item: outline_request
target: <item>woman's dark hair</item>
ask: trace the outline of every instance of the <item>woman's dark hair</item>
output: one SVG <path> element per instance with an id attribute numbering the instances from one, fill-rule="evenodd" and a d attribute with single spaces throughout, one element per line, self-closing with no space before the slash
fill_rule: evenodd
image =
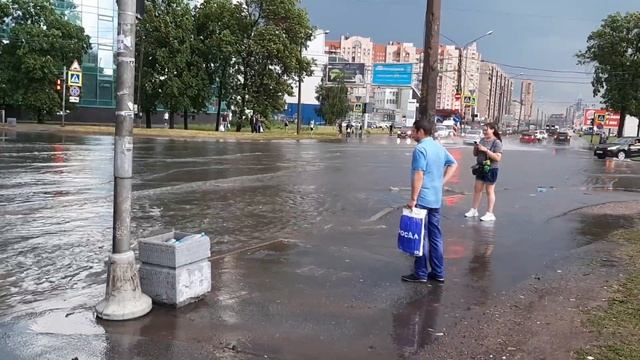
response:
<path id="1" fill-rule="evenodd" d="M 486 127 L 493 130 L 493 133 L 496 138 L 502 142 L 501 134 L 500 134 L 498 126 L 496 123 L 490 122 L 492 123 L 489 123 L 485 124 L 485 128 Z"/>
<path id="2" fill-rule="evenodd" d="M 426 136 L 433 136 L 434 122 L 423 119 L 419 120 L 415 121 L 413 126 L 416 131 L 423 130 Z"/>

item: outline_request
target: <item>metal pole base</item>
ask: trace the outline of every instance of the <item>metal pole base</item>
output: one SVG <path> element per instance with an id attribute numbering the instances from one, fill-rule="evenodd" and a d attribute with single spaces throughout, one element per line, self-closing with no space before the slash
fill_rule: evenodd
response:
<path id="1" fill-rule="evenodd" d="M 104 298 L 95 308 L 98 317 L 107 320 L 127 320 L 140 317 L 150 312 L 152 305 L 151 299 L 146 295 L 142 293 L 135 258 L 133 251 L 117 254 L 111 254 L 109 258 L 106 293 Z"/>

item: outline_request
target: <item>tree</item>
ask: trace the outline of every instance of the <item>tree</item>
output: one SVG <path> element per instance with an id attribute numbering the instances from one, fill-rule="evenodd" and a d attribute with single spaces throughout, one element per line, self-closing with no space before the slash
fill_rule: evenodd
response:
<path id="1" fill-rule="evenodd" d="M 85 35 L 83 28 L 68 21 L 56 11 L 48 0 L 7 0 L 0 8 L 7 16 L 2 16 L 0 25 L 8 31 L 7 41 L 0 48 L 0 105 L 7 105 L 25 108 L 33 113 L 39 122 L 44 120 L 44 116 L 54 114 L 59 107 L 60 99 L 54 88 L 56 80 L 61 77 L 63 66 L 71 64 L 74 60 L 79 59 L 90 49 L 89 37 Z"/>
<path id="2" fill-rule="evenodd" d="M 600 28 L 591 33 L 588 38 L 586 50 L 577 53 L 578 64 L 583 65 L 594 64 L 594 76 L 592 82 L 594 90 L 594 96 L 601 96 L 603 103 L 610 109 L 620 112 L 620 120 L 617 136 L 622 136 L 627 113 L 635 116 L 640 115 L 640 11 L 625 14 L 617 13 L 608 16 L 603 22 Z"/>
<path id="3" fill-rule="evenodd" d="M 312 37 L 313 31 L 306 11 L 300 8 L 299 0 L 245 0 L 241 7 L 242 15 L 239 21 L 238 51 L 234 57 L 236 74 L 239 82 L 235 95 L 229 100 L 237 109 L 237 117 L 241 122 L 245 119 L 249 109 L 267 119 L 274 113 L 284 109 L 284 95 L 293 95 L 292 84 L 300 77 L 311 75 L 311 61 L 302 56 L 302 49 Z"/>
<path id="4" fill-rule="evenodd" d="M 317 111 L 318 115 L 323 117 L 327 124 L 332 125 L 336 124 L 337 120 L 345 118 L 348 114 L 350 110 L 348 95 L 348 89 L 342 81 L 338 85 L 320 84 L 316 90 L 316 98 L 320 104 L 320 107 Z"/>
<path id="5" fill-rule="evenodd" d="M 205 78 L 202 63 L 196 55 L 194 39 L 194 23 L 192 10 L 186 0 L 150 0 L 146 2 L 145 16 L 139 26 L 139 40 L 144 43 L 144 52 L 142 84 L 143 111 L 148 114 L 160 105 L 169 111 L 169 127 L 173 129 L 175 125 L 175 113 L 181 111 L 188 112 L 189 109 L 199 111 L 205 106 L 205 101 L 210 95 L 210 89 Z"/>
<path id="6" fill-rule="evenodd" d="M 203 63 L 208 82 L 215 90 L 215 95 L 217 102 L 217 111 L 215 128 L 217 132 L 220 127 L 221 104 L 223 99 L 228 101 L 238 88 L 239 78 L 234 72 L 238 65 L 236 56 L 239 52 L 240 30 L 243 8 L 240 4 L 234 5 L 231 0 L 205 0 L 197 10 L 195 20 L 196 40 L 198 55 Z"/>

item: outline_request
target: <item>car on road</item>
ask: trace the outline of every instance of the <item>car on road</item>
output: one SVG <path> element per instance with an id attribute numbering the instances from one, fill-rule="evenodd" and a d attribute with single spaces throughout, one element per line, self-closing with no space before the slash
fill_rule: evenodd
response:
<path id="1" fill-rule="evenodd" d="M 441 125 L 437 125 L 436 128 L 435 138 L 445 138 L 449 136 L 449 131 L 446 126 Z"/>
<path id="2" fill-rule="evenodd" d="M 600 159 L 604 159 L 607 157 L 612 157 L 620 159 L 618 160 L 623 160 L 627 158 L 640 157 L 640 138 L 636 137 L 623 137 L 611 143 L 598 145 L 594 151 L 594 156 Z"/>
<path id="3" fill-rule="evenodd" d="M 548 139 L 548 135 L 546 131 L 544 130 L 537 130 L 534 135 L 537 140 L 540 141 L 544 141 Z"/>
<path id="4" fill-rule="evenodd" d="M 567 131 L 560 131 L 555 134 L 554 139 L 554 144 L 566 144 L 566 145 L 570 144 L 570 139 L 571 137 Z"/>
<path id="5" fill-rule="evenodd" d="M 403 139 L 410 138 L 412 133 L 412 127 L 403 127 L 398 130 L 397 135 L 398 138 Z"/>
<path id="6" fill-rule="evenodd" d="M 481 130 L 468 130 L 464 136 L 463 139 L 463 143 L 468 145 L 472 145 L 476 142 L 479 142 L 480 140 L 483 136 L 483 134 Z"/>
<path id="7" fill-rule="evenodd" d="M 537 143 L 538 141 L 534 135 L 535 134 L 533 134 L 529 132 L 522 132 L 519 139 L 520 143 L 525 143 L 529 144 L 533 143 Z"/>

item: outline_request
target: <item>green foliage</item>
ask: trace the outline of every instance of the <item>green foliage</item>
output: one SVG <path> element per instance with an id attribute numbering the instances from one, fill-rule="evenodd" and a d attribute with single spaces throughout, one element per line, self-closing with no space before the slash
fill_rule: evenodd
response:
<path id="1" fill-rule="evenodd" d="M 1 12 L 8 15 L 4 20 L 3 27 L 8 28 L 9 34 L 6 43 L 0 47 L 0 105 L 8 105 L 25 108 L 35 114 L 40 121 L 44 116 L 54 114 L 60 107 L 60 97 L 54 87 L 56 79 L 62 75 L 62 68 L 69 65 L 76 59 L 80 59 L 90 48 L 89 38 L 84 33 L 84 29 L 68 21 L 53 8 L 49 0 L 9 0 L 2 3 Z"/>
<path id="2" fill-rule="evenodd" d="M 238 38 L 240 30 L 242 11 L 242 6 L 233 4 L 231 0 L 205 0 L 196 11 L 195 26 L 196 51 L 204 65 L 206 77 L 211 87 L 215 88 L 214 97 L 227 101 L 236 92 L 239 86 L 239 77 L 233 73 L 237 66 L 236 54 L 240 51 Z"/>
<path id="3" fill-rule="evenodd" d="M 334 86 L 323 84 L 319 85 L 316 91 L 316 98 L 320 104 L 320 108 L 318 110 L 318 115 L 323 117 L 328 125 L 334 125 L 338 120 L 343 119 L 347 116 L 350 110 L 348 95 L 348 89 L 342 81 L 339 84 Z"/>
<path id="4" fill-rule="evenodd" d="M 640 12 L 633 12 L 624 14 L 618 13 L 613 14 L 604 19 L 601 27 L 590 34 L 587 40 L 587 49 L 576 54 L 579 65 L 594 65 L 594 76 L 592 82 L 594 90 L 594 96 L 601 96 L 603 102 L 607 107 L 625 114 L 640 115 Z M 618 136 L 624 125 L 624 117 L 622 117 Z"/>
<path id="5" fill-rule="evenodd" d="M 197 56 L 195 37 L 195 25 L 192 10 L 186 0 L 148 0 L 146 4 L 145 16 L 140 23 L 137 31 L 138 51 L 143 53 L 144 57 L 142 63 L 142 111 L 155 111 L 157 107 L 161 105 L 173 114 L 185 110 L 203 110 L 210 95 L 210 90 L 201 58 Z"/>
<path id="6" fill-rule="evenodd" d="M 246 117 L 246 109 L 250 109 L 268 119 L 273 113 L 284 109 L 284 94 L 293 95 L 292 84 L 300 77 L 311 75 L 312 62 L 302 56 L 302 48 L 314 35 L 307 13 L 299 7 L 299 0 L 246 0 L 241 7 L 241 15 L 238 20 L 239 32 L 236 36 L 239 46 L 234 58 L 238 61 L 234 72 L 239 78 L 239 87 L 230 102 L 238 109 L 237 115 Z"/>

